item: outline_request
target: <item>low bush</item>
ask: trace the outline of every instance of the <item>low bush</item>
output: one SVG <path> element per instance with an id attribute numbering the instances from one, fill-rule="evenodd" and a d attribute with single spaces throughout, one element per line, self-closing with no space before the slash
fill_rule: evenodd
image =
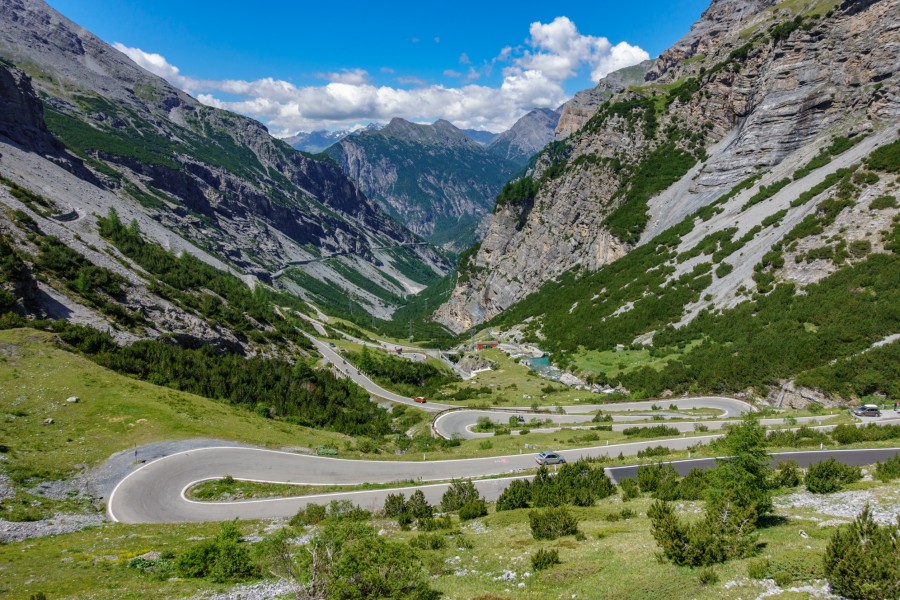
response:
<path id="1" fill-rule="evenodd" d="M 831 440 L 827 433 L 809 427 L 805 425 L 795 430 L 787 430 L 771 431 L 767 433 L 766 440 L 767 446 L 772 447 L 789 447 L 793 448 L 818 446 L 821 444 L 831 444 Z"/>
<path id="2" fill-rule="evenodd" d="M 424 494 L 421 490 L 416 490 L 410 497 L 406 504 L 406 511 L 414 518 L 420 520 L 430 518 L 433 516 L 434 508 L 426 501 Z"/>
<path id="3" fill-rule="evenodd" d="M 715 570 L 710 567 L 702 568 L 698 573 L 698 580 L 702 585 L 707 586 L 716 584 L 719 580 L 719 577 Z"/>
<path id="4" fill-rule="evenodd" d="M 424 550 L 438 550 L 443 549 L 446 545 L 446 540 L 443 535 L 431 533 L 424 534 L 421 534 L 413 538 L 409 542 L 411 546 Z"/>
<path id="5" fill-rule="evenodd" d="M 635 511 L 629 508 L 625 508 L 620 511 L 606 515 L 605 520 L 612 522 L 617 522 L 623 520 L 627 520 L 635 517 L 637 514 Z"/>
<path id="6" fill-rule="evenodd" d="M 542 510 L 532 510 L 529 514 L 529 520 L 530 526 L 534 539 L 556 539 L 563 536 L 570 535 L 574 535 L 578 530 L 578 522 L 575 516 L 571 514 L 566 506 L 560 506 L 558 507 L 553 507 Z"/>
<path id="7" fill-rule="evenodd" d="M 637 481 L 641 492 L 648 493 L 655 493 L 659 487 L 661 482 L 669 480 L 677 480 L 679 476 L 676 470 L 671 464 L 657 463 L 639 466 L 637 470 Z"/>
<path id="8" fill-rule="evenodd" d="M 896 525 L 880 526 L 873 519 L 870 507 L 866 505 L 860 515 L 849 525 L 837 530 L 827 545 L 823 563 L 824 571 L 834 593 L 853 599 L 873 600 L 900 598 L 900 545 L 896 540 Z"/>
<path id="9" fill-rule="evenodd" d="M 653 457 L 666 456 L 670 454 L 671 450 L 665 446 L 659 445 L 660 446 L 651 447 L 638 451 L 637 456 L 639 458 L 648 458 Z"/>
<path id="10" fill-rule="evenodd" d="M 418 521 L 418 528 L 422 531 L 434 531 L 450 529 L 453 523 L 450 515 L 444 515 L 440 517 L 430 517 L 420 518 Z"/>
<path id="11" fill-rule="evenodd" d="M 332 500 L 328 506 L 328 516 L 337 520 L 360 521 L 368 521 L 372 516 L 371 512 L 353 504 L 350 500 Z"/>
<path id="12" fill-rule="evenodd" d="M 326 519 L 327 506 L 310 503 L 306 507 L 302 508 L 290 519 L 289 523 L 291 526 L 298 527 L 317 524 Z"/>
<path id="13" fill-rule="evenodd" d="M 640 489 L 636 479 L 625 479 L 619 483 L 623 501 L 627 501 L 638 498 L 640 494 Z"/>
<path id="14" fill-rule="evenodd" d="M 799 469 L 796 461 L 780 461 L 773 478 L 773 483 L 775 487 L 793 488 L 799 486 L 803 480 L 801 471 Z"/>
<path id="15" fill-rule="evenodd" d="M 441 503 L 441 507 L 444 512 L 451 512 L 460 510 L 465 505 L 473 501 L 482 500 L 481 496 L 470 479 L 465 480 L 453 480 L 448 490 L 444 493 Z"/>
<path id="16" fill-rule="evenodd" d="M 496 510 L 499 511 L 513 510 L 528 507 L 531 499 L 531 487 L 528 480 L 513 480 L 507 488 L 500 495 L 496 503 Z"/>
<path id="17" fill-rule="evenodd" d="M 875 210 L 882 210 L 897 207 L 897 201 L 896 197 L 889 195 L 884 195 L 876 198 L 869 203 L 869 208 Z"/>
<path id="18" fill-rule="evenodd" d="M 862 478 L 861 468 L 854 466 L 845 465 L 832 458 L 816 463 L 809 467 L 806 475 L 805 482 L 808 491 L 819 494 L 825 494 L 840 491 L 844 485 L 857 481 Z"/>
<path id="19" fill-rule="evenodd" d="M 388 494 L 385 500 L 382 512 L 385 517 L 391 518 L 395 518 L 397 517 L 406 511 L 406 506 L 404 494 L 396 493 L 398 494 Z"/>
<path id="20" fill-rule="evenodd" d="M 629 437 L 650 438 L 673 436 L 679 435 L 681 433 L 674 427 L 663 425 L 655 425 L 657 426 L 645 427 L 640 427 L 636 426 L 623 429 L 623 434 Z"/>
<path id="21" fill-rule="evenodd" d="M 557 564 L 560 564 L 559 553 L 557 549 L 547 549 L 541 548 L 533 555 L 531 560 L 532 566 L 535 571 L 543 570 L 551 567 Z"/>
<path id="22" fill-rule="evenodd" d="M 747 570 L 748 577 L 758 580 L 767 579 L 770 568 L 770 560 L 763 558 L 750 560 L 748 563 Z"/>
<path id="23" fill-rule="evenodd" d="M 605 498 L 615 493 L 615 487 L 602 470 L 593 468 L 586 460 L 579 460 L 574 463 L 563 464 L 555 475 L 550 473 L 546 467 L 541 467 L 531 483 L 531 505 L 536 507 L 559 506 L 563 504 L 572 504 L 578 506 L 591 506 L 599 499 Z"/>
<path id="24" fill-rule="evenodd" d="M 209 577 L 218 582 L 231 581 L 249 578 L 258 575 L 258 569 L 252 560 L 249 549 L 241 542 L 240 535 L 234 522 L 222 524 L 220 532 L 214 539 L 204 541 L 188 549 L 178 557 L 175 563 L 175 571 L 178 576 L 192 578 Z"/>
<path id="25" fill-rule="evenodd" d="M 900 454 L 899 454 L 883 462 L 877 462 L 874 477 L 884 482 L 888 482 L 894 479 L 900 478 Z"/>
<path id="26" fill-rule="evenodd" d="M 461 520 L 469 520 L 485 516 L 488 514 L 486 502 L 482 499 L 474 500 L 468 502 L 459 509 L 459 516 Z"/>
<path id="27" fill-rule="evenodd" d="M 839 444 L 850 444 L 859 442 L 874 441 L 882 441 L 896 439 L 900 438 L 900 425 L 878 425 L 871 423 L 863 427 L 857 427 L 851 424 L 845 424 L 837 425 L 831 433 L 831 437 Z"/>

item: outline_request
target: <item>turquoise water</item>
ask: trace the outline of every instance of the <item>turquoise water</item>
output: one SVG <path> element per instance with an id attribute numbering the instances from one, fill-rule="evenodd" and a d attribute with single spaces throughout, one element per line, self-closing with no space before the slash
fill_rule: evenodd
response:
<path id="1" fill-rule="evenodd" d="M 544 357 L 532 358 L 527 359 L 527 361 L 532 368 L 539 367 L 548 367 L 551 365 L 549 356 L 542 356 Z"/>

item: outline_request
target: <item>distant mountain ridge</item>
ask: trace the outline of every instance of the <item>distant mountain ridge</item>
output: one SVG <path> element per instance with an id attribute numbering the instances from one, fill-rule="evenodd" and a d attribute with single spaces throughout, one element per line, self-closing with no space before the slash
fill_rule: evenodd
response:
<path id="1" fill-rule="evenodd" d="M 499 134 L 488 131 L 472 129 L 463 129 L 462 131 L 471 139 L 479 144 L 486 145 L 490 144 Z"/>
<path id="2" fill-rule="evenodd" d="M 353 135 L 362 131 L 373 131 L 381 129 L 382 125 L 375 123 L 370 123 L 365 128 L 350 130 L 319 130 L 311 132 L 298 132 L 297 134 L 281 139 L 286 143 L 298 150 L 314 154 L 320 153 L 332 145 L 338 142 L 349 135 Z"/>
<path id="3" fill-rule="evenodd" d="M 524 166 L 529 160 L 533 156 L 543 149 L 549 142 L 553 141 L 560 116 L 560 111 L 544 108 L 540 108 L 531 111 L 516 121 L 510 129 L 500 134 L 489 143 L 487 147 L 490 152 L 500 157 L 511 161 L 520 166 Z"/>
<path id="4" fill-rule="evenodd" d="M 517 164 L 493 154 L 482 145 L 472 140 L 466 133 L 445 120 L 439 120 L 430 125 L 416 124 L 396 117 L 380 130 L 357 132 L 327 149 L 325 153 L 335 159 L 347 175 L 359 183 L 361 189 L 416 233 L 435 243 L 458 252 L 472 243 L 478 223 L 491 208 L 503 185 L 517 170 Z"/>

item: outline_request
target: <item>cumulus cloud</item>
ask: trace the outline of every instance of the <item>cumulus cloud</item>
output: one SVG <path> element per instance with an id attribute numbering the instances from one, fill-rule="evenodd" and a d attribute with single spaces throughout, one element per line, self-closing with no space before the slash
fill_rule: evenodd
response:
<path id="1" fill-rule="evenodd" d="M 169 63 L 161 54 L 146 52 L 139 48 L 131 48 L 117 42 L 112 46 L 123 53 L 140 66 L 148 71 L 165 79 L 175 86 L 187 91 L 194 91 L 197 87 L 197 81 L 188 77 L 181 75 L 179 68 Z"/>
<path id="2" fill-rule="evenodd" d="M 639 47 L 622 42 L 613 46 L 607 38 L 580 34 L 570 18 L 562 16 L 556 18 L 550 23 L 535 22 L 530 25 L 528 45 L 532 48 L 513 61 L 517 68 L 541 71 L 547 78 L 557 81 L 569 79 L 585 64 L 590 68 L 592 79 L 597 81 L 612 71 L 635 64 L 649 58 L 648 53 Z"/>
<path id="3" fill-rule="evenodd" d="M 461 127 L 502 131 L 531 109 L 558 106 L 568 98 L 563 84 L 573 77 L 589 73 L 594 82 L 615 70 L 635 64 L 650 57 L 645 51 L 624 41 L 614 45 L 606 38 L 581 34 L 571 20 L 563 16 L 549 23 L 533 22 L 523 46 L 506 46 L 493 58 L 476 67 L 467 53 L 460 54 L 458 62 L 469 70 L 447 68 L 443 74 L 460 80 L 455 86 L 431 84 L 417 77 L 399 76 L 394 79 L 399 87 L 375 84 L 366 69 L 351 68 L 315 75 L 325 81 L 320 85 L 297 86 L 289 82 L 272 78 L 211 81 L 187 77 L 161 55 L 116 43 L 115 47 L 146 69 L 194 95 L 205 104 L 238 112 L 261 120 L 277 135 L 289 135 L 301 130 L 329 128 L 353 128 L 360 124 L 399 117 L 419 121 L 446 119 Z M 492 85 L 494 65 L 502 68 L 502 80 Z M 381 74 L 393 75 L 393 68 L 381 67 Z M 485 84 L 474 83 L 483 76 Z"/>

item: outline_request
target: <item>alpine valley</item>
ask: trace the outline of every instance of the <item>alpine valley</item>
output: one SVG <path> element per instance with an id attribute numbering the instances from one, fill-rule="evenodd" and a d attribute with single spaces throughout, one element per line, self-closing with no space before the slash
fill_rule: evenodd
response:
<path id="1" fill-rule="evenodd" d="M 389 1 L 364 35 L 349 20 L 372 11 L 358 1 L 331 8 L 274 2 L 266 9 L 334 14 L 334 22 L 291 21 L 292 38 L 253 39 L 254 49 L 299 45 L 325 30 L 334 39 L 291 67 L 317 85 L 267 79 L 194 80 L 225 99 L 197 92 L 159 55 L 108 43 L 40 0 L 0 0 L 0 596 L 13 598 L 408 599 L 900 598 L 900 201 L 900 0 L 713 0 L 684 35 L 654 58 L 637 46 L 579 33 L 568 16 L 542 24 L 526 5 L 503 8 L 530 27 L 530 37 L 484 60 L 448 47 L 474 35 L 476 13 L 454 21 L 427 3 L 410 10 Z M 438 85 L 375 63 L 396 41 L 413 64 L 450 52 L 453 63 L 429 69 Z M 248 43 L 222 33 L 218 24 L 254 20 L 225 4 L 201 8 L 216 45 Z M 559 83 L 579 69 L 591 86 L 578 92 Z M 181 32 L 192 4 L 163 17 Z M 417 28 L 410 42 L 389 33 L 409 20 Z M 129 1 L 111 22 L 143 14 Z M 256 86 L 273 97 L 234 100 Z M 187 48 L 202 37 L 198 30 L 177 41 Z M 578 22 L 583 31 L 602 31 L 603 23 Z M 491 20 L 503 45 L 509 32 Z M 143 2 L 146 16 L 165 9 Z"/>

